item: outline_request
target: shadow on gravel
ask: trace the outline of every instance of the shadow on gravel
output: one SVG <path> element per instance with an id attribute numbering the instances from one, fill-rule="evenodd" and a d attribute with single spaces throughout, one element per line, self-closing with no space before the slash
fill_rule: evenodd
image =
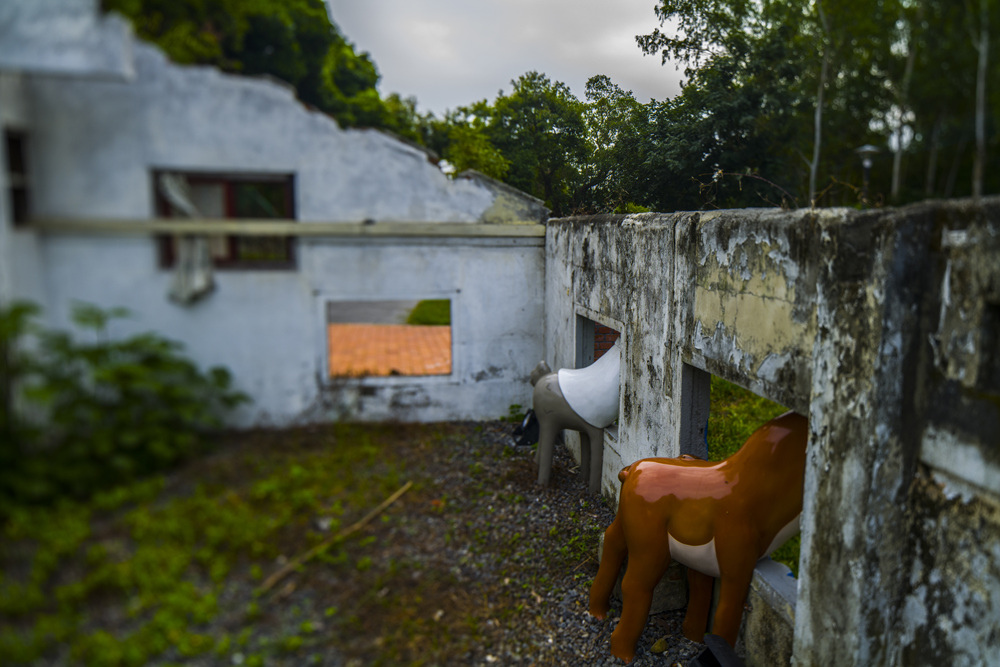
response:
<path id="1" fill-rule="evenodd" d="M 0 550 L 0 652 L 10 664 L 184 665 L 614 665 L 607 644 L 619 611 L 602 623 L 586 614 L 590 581 L 596 573 L 598 536 L 614 517 L 605 502 L 587 494 L 570 455 L 559 446 L 549 488 L 536 487 L 532 449 L 513 447 L 510 423 L 402 425 L 332 425 L 281 431 L 256 431 L 229 435 L 216 452 L 164 478 L 149 480 L 100 497 L 88 505 L 22 512 L 7 521 Z M 650 617 L 634 665 L 683 665 L 703 648 L 680 635 L 683 611 Z M 335 537 L 409 482 L 413 485 L 361 528 L 341 540 Z M 317 553 L 261 594 L 264 581 L 310 550 Z M 651 654 L 653 643 L 660 639 L 664 654 Z"/>

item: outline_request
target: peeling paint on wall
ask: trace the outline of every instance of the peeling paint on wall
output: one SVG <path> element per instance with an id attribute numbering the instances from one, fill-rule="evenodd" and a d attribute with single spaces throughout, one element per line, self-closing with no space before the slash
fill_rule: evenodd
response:
<path id="1" fill-rule="evenodd" d="M 615 457 L 607 457 L 605 492 L 613 496 L 618 487 L 610 477 L 622 465 L 650 455 L 677 456 L 692 436 L 684 417 L 704 390 L 689 381 L 692 369 L 717 374 L 810 416 L 810 435 L 802 525 L 802 560 L 791 650 L 798 665 L 845 664 L 991 664 L 1000 662 L 1000 474 L 1000 200 L 933 202 L 896 210 L 744 211 L 551 220 L 546 251 L 546 351 L 557 358 L 573 334 L 567 324 L 581 306 L 620 320 L 628 338 L 622 364 L 623 408 Z"/>

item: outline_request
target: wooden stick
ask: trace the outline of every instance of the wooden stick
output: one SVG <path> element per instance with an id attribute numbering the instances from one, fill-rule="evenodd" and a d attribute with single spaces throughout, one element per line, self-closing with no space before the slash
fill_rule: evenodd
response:
<path id="1" fill-rule="evenodd" d="M 412 486 L 413 482 L 409 481 L 361 519 L 347 528 L 330 537 L 294 559 L 269 577 L 258 590 L 258 594 L 264 594 L 277 583 L 302 564 L 310 560 L 333 543 L 350 535 L 364 527 L 373 519 L 381 513 L 402 496 Z"/>

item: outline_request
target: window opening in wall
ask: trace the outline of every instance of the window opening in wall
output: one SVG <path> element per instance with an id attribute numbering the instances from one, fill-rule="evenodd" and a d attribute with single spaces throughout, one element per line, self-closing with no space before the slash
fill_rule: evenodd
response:
<path id="1" fill-rule="evenodd" d="M 7 129 L 5 133 L 6 165 L 10 207 L 9 216 L 15 226 L 23 226 L 29 219 L 29 191 L 27 157 L 27 138 L 24 132 Z"/>
<path id="2" fill-rule="evenodd" d="M 203 218 L 247 221 L 277 219 L 291 220 L 295 218 L 293 175 L 229 175 L 173 174 L 182 178 L 186 188 L 185 194 L 197 215 Z M 210 237 L 209 242 L 213 265 L 218 268 L 259 269 L 279 269 L 294 268 L 294 242 L 292 237 L 231 235 Z M 157 212 L 159 216 L 169 218 L 191 218 L 192 210 L 185 210 L 164 193 L 161 179 L 157 174 Z M 177 256 L 177 238 L 164 236 L 160 243 L 161 264 L 164 268 L 173 267 Z"/>
<path id="3" fill-rule="evenodd" d="M 583 368 L 592 364 L 613 347 L 615 342 L 620 338 L 620 332 L 610 327 L 580 315 L 577 315 L 577 325 L 576 368 Z M 613 441 L 618 441 L 618 420 L 605 429 L 605 437 Z"/>
<path id="4" fill-rule="evenodd" d="M 985 391 L 994 395 L 1000 395 L 1000 303 L 986 302 L 983 306 L 983 312 L 981 321 L 980 338 L 981 361 L 977 376 L 977 385 Z"/>
<path id="5" fill-rule="evenodd" d="M 605 354 L 604 353 L 611 349 L 620 336 L 620 332 L 608 326 L 597 323 L 594 323 L 594 351 L 593 355 L 595 361 Z"/>
<path id="6" fill-rule="evenodd" d="M 328 302 L 326 309 L 329 370 L 330 377 L 365 377 L 450 375 L 452 371 L 452 353 L 451 302 L 447 299 L 422 300 L 340 301 Z"/>
<path id="7" fill-rule="evenodd" d="M 710 379 L 710 406 L 707 431 L 708 460 L 720 461 L 734 454 L 754 431 L 768 421 L 787 412 L 787 408 L 773 401 L 759 396 L 744 388 L 713 375 Z M 771 558 L 788 566 L 797 578 L 800 547 L 800 536 L 796 535 L 772 553 Z"/>

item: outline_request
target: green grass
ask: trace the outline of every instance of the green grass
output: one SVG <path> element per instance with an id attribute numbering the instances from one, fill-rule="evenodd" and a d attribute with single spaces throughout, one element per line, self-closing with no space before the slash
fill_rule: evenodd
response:
<path id="1" fill-rule="evenodd" d="M 301 433 L 292 432 L 284 452 L 275 446 L 250 448 L 245 455 L 213 465 L 211 457 L 185 472 L 182 489 L 171 488 L 161 475 L 103 493 L 86 502 L 66 501 L 54 507 L 14 509 L 0 528 L 0 653 L 4 664 L 32 664 L 56 646 L 69 647 L 62 660 L 81 665 L 142 665 L 174 647 L 183 659 L 210 653 L 226 654 L 235 650 L 232 636 L 208 636 L 198 629 L 217 616 L 227 583 L 236 576 L 258 581 L 292 543 L 301 549 L 322 539 L 310 522 L 319 514 L 330 518 L 332 532 L 378 502 L 401 485 L 402 471 L 371 442 L 389 428 L 337 425 L 306 446 Z M 298 633 L 278 639 L 268 650 L 288 653 L 308 642 Z M 123 620 L 112 631 L 95 623 L 92 610 L 104 607 Z M 248 601 L 245 622 L 252 625 L 268 605 Z M 335 543 L 326 554 L 328 560 L 347 560 L 344 544 Z M 351 557 L 351 566 L 365 567 L 367 554 Z"/>
<path id="2" fill-rule="evenodd" d="M 711 406 L 708 429 L 708 453 L 710 461 L 720 461 L 734 454 L 754 431 L 766 422 L 786 412 L 787 408 L 767 399 L 760 397 L 745 389 L 716 376 L 711 377 Z"/>
<path id="3" fill-rule="evenodd" d="M 439 299 L 437 300 L 423 300 L 417 303 L 407 318 L 407 324 L 416 325 L 424 325 L 447 326 L 451 324 L 450 300 L 446 299 Z"/>
<path id="4" fill-rule="evenodd" d="M 244 666 L 310 664 L 332 654 L 367 665 L 464 664 L 470 652 L 490 651 L 501 622 L 530 610 L 540 628 L 549 622 L 537 601 L 566 575 L 583 591 L 596 570 L 595 546 L 604 525 L 588 497 L 568 519 L 539 504 L 531 454 L 478 442 L 483 425 L 335 424 L 307 428 L 231 434 L 213 454 L 170 474 L 55 507 L 17 510 L 0 523 L 0 665 L 56 664 L 120 667 L 153 662 L 231 664 L 238 653 Z M 352 536 L 326 544 L 329 538 L 351 525 L 408 481 L 415 482 L 407 494 Z M 327 546 L 265 593 L 261 585 L 285 563 L 321 544 Z M 538 656 L 539 663 L 553 662 L 547 654 Z"/>
<path id="5" fill-rule="evenodd" d="M 711 381 L 711 406 L 708 430 L 708 448 L 709 460 L 716 461 L 723 460 L 736 452 L 753 432 L 766 422 L 786 412 L 786 408 L 770 400 L 760 397 L 745 389 L 713 375 Z M 800 537 L 796 535 L 773 553 L 772 559 L 787 565 L 797 577 L 800 546 Z"/>

